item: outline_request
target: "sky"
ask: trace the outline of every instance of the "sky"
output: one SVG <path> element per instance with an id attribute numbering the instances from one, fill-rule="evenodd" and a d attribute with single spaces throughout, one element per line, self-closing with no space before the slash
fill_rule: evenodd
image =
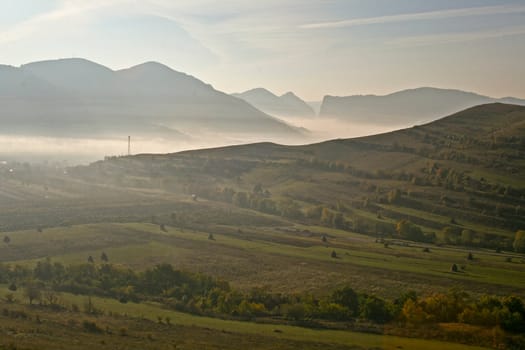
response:
<path id="1" fill-rule="evenodd" d="M 292 91 L 307 101 L 319 101 L 325 95 L 384 94 L 403 89 L 424 86 L 461 89 L 497 97 L 512 96 L 525 99 L 525 1 L 477 0 L 269 0 L 262 1 L 242 0 L 89 0 L 0 0 L 0 63 L 17 66 L 34 61 L 70 57 L 82 57 L 115 69 L 125 68 L 147 61 L 157 61 L 209 83 L 219 90 L 231 93 L 262 86 L 278 94 Z"/>

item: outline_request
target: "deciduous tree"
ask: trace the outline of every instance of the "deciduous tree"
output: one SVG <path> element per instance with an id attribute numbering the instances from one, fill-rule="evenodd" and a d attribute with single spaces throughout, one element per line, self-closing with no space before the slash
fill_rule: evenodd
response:
<path id="1" fill-rule="evenodd" d="M 515 237 L 513 244 L 513 249 L 514 247 L 515 252 L 521 253 L 525 253 L 525 230 L 520 230 L 516 232 Z"/>

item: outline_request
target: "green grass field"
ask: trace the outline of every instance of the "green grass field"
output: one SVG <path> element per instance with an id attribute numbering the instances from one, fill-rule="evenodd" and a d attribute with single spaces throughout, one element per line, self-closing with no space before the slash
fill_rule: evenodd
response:
<path id="1" fill-rule="evenodd" d="M 385 248 L 370 237 L 353 233 L 320 227 L 309 227 L 307 232 L 305 226 L 284 229 L 272 227 L 243 228 L 242 234 L 232 227 L 211 227 L 208 232 L 204 232 L 167 227 L 167 232 L 161 231 L 158 225 L 140 223 L 94 224 L 48 229 L 41 233 L 34 231 L 24 231 L 7 233 L 12 238 L 9 244 L 0 246 L 0 256 L 3 262 L 30 265 L 48 256 L 54 260 L 69 264 L 86 262 L 89 255 L 98 259 L 104 250 L 112 263 L 139 269 L 149 267 L 162 262 L 168 262 L 177 267 L 211 274 L 225 279 L 244 289 L 263 284 L 284 292 L 309 291 L 319 292 L 331 285 L 335 286 L 348 283 L 358 289 L 371 290 L 387 297 L 397 297 L 387 288 L 381 290 L 376 286 L 406 283 L 405 289 L 414 289 L 424 293 L 431 289 L 444 290 L 453 286 L 464 286 L 465 290 L 475 293 L 482 291 L 493 291 L 497 293 L 517 293 L 524 296 L 525 276 L 525 266 L 520 257 L 486 251 L 446 247 L 431 247 L 430 253 L 422 252 L 423 245 L 411 243 L 407 246 L 395 244 Z M 307 279 L 299 284 L 289 282 L 290 275 L 298 272 L 303 275 L 316 276 L 320 279 L 317 285 Z M 340 277 L 358 270 L 364 275 L 369 270 L 368 286 L 364 280 L 350 276 Z M 450 273 L 450 266 L 454 263 L 464 266 L 460 273 Z M 473 252 L 475 259 L 470 261 L 466 259 L 468 252 Z M 320 238 L 323 234 L 329 237 L 325 244 Z M 337 259 L 331 258 L 331 251 L 337 251 Z M 208 240 L 209 233 L 213 234 L 215 240 Z M 513 262 L 505 261 L 509 257 L 513 257 Z"/>

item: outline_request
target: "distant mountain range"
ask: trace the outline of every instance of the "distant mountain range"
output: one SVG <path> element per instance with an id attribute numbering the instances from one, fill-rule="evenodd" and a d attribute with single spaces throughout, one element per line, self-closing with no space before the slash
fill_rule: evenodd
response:
<path id="1" fill-rule="evenodd" d="M 305 143 L 313 138 L 313 134 L 302 128 L 288 124 L 277 117 L 293 117 L 308 118 L 316 115 L 312 107 L 291 92 L 278 96 L 261 87 L 238 94 L 228 95 L 191 76 L 155 62 L 147 62 L 130 68 L 115 71 L 96 63 L 80 58 L 71 58 L 30 63 L 19 67 L 0 65 L 0 135 L 82 138 L 125 139 L 129 135 L 136 139 L 170 141 L 169 150 L 174 141 L 189 145 L 178 149 L 262 141 L 286 143 Z M 397 92 L 384 96 L 372 96 L 325 97 L 320 108 L 320 119 L 330 117 L 353 123 L 385 125 L 395 127 L 419 124 L 480 104 L 499 102 L 525 105 L 525 101 L 511 97 L 499 99 L 462 91 L 431 88 L 419 88 Z M 333 137 L 345 137 L 344 128 L 340 128 L 341 132 Z M 313 123 L 312 130 L 318 131 Z"/>
<path id="2" fill-rule="evenodd" d="M 85 137 L 107 137 L 128 135 L 186 140 L 201 133 L 231 135 L 243 141 L 243 134 L 262 139 L 283 138 L 302 139 L 303 131 L 258 110 L 247 102 L 216 90 L 211 86 L 189 75 L 178 72 L 160 63 L 148 62 L 126 69 L 115 71 L 91 61 L 74 58 L 37 62 L 24 65 L 20 67 L 0 66 L 0 121 L 2 125 L 1 134 L 18 135 Z"/>
<path id="3" fill-rule="evenodd" d="M 412 125 L 434 120 L 444 115 L 448 115 L 464 109 L 478 105 L 497 102 L 525 105 L 525 100 L 510 97 L 504 98 L 495 98 L 458 90 L 423 87 L 414 89 L 396 92 L 385 96 L 367 95 L 360 95 L 341 97 L 325 96 L 320 110 L 320 117 L 333 117 L 350 122 L 375 124 Z"/>
<path id="4" fill-rule="evenodd" d="M 234 93 L 233 96 L 243 99 L 257 108 L 266 113 L 279 117 L 314 117 L 316 114 L 313 108 L 297 96 L 292 92 L 288 92 L 280 96 L 274 94 L 268 90 L 263 88 L 256 88 L 240 93 Z"/>

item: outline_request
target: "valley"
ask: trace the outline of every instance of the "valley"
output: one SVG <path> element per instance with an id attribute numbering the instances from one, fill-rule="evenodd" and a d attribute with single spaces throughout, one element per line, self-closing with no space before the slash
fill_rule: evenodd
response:
<path id="1" fill-rule="evenodd" d="M 54 285 L 60 301 L 39 300 L 39 306 L 26 306 L 25 295 L 6 289 L 20 277 L 4 277 L 4 325 L 10 324 L 10 309 L 22 309 L 32 320 L 38 313 L 51 334 L 61 327 L 55 312 L 72 312 L 69 298 L 92 298 L 101 308 L 100 314 L 83 313 L 83 318 L 94 320 L 98 327 L 124 327 L 136 336 L 125 339 L 129 348 L 147 332 L 161 343 L 179 341 L 178 334 L 215 333 L 209 347 L 229 348 L 215 332 L 227 330 L 263 348 L 274 341 L 282 348 L 299 346 L 295 334 L 301 334 L 304 348 L 322 346 L 389 349 L 394 347 L 416 348 L 422 344 L 404 337 L 408 331 L 422 339 L 426 347 L 438 346 L 440 341 L 464 342 L 473 346 L 510 346 L 521 339 L 510 330 L 495 337 L 495 320 L 474 324 L 462 315 L 484 298 L 524 298 L 525 256 L 515 249 L 519 229 L 523 228 L 523 132 L 525 125 L 525 107 L 493 103 L 469 109 L 426 125 L 369 137 L 330 141 L 300 147 L 263 143 L 175 153 L 112 157 L 88 165 L 64 168 L 12 163 L 2 165 L 0 199 L 3 244 L 0 248 L 0 264 L 10 273 L 27 273 L 46 261 L 73 271 L 75 267 L 102 269 L 107 265 L 116 272 L 135 271 L 140 274 L 168 263 L 173 269 L 227 282 L 239 296 L 256 293 L 286 300 L 274 310 L 265 305 L 258 311 L 247 311 L 259 304 L 256 298 L 245 311 L 220 311 L 214 307 L 185 305 L 178 296 L 155 298 L 133 287 L 137 311 L 113 299 L 122 294 L 78 285 L 77 296 L 69 295 L 71 286 Z M 410 327 L 410 314 L 402 314 L 396 301 L 414 292 L 422 308 L 433 298 L 454 298 L 458 290 L 465 293 L 456 315 Z M 362 310 L 343 321 L 320 307 L 338 291 L 349 287 L 358 294 Z M 366 313 L 367 300 L 380 300 L 388 308 L 388 321 L 372 321 Z M 174 337 L 157 333 L 169 325 L 156 323 L 155 315 L 167 315 L 177 327 Z M 14 333 L 7 332 L 3 346 L 7 348 L 16 341 L 13 335 L 35 326 L 21 319 Z M 318 305 L 298 316 L 288 311 L 293 299 L 297 305 Z M 333 333 L 319 344 L 314 334 L 319 326 Z M 77 323 L 63 329 L 74 334 L 90 333 L 89 327 L 79 332 Z M 151 322 L 137 328 L 136 318 L 149 313 Z M 49 281 L 42 281 L 42 291 L 54 290 Z M 105 332 L 100 341 L 112 341 L 111 333 Z M 196 343 L 183 345 L 183 349 L 201 346 Z M 42 340 L 42 349 L 52 344 Z M 115 317 L 115 312 L 127 315 L 123 318 Z M 383 338 L 368 335 L 381 332 Z M 151 311 L 151 302 L 160 303 Z M 52 311 L 56 303 L 61 311 Z"/>

